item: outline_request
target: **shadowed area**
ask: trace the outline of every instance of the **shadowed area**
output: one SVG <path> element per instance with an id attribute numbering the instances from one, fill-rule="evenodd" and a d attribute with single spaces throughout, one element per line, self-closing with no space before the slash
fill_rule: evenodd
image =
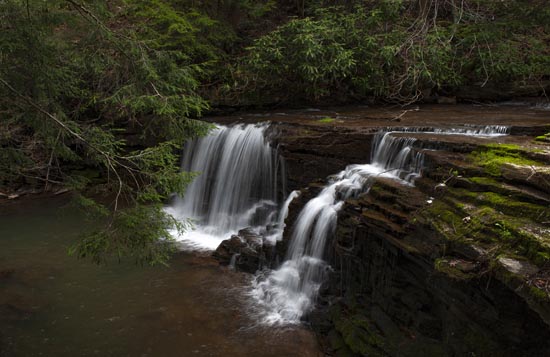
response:
<path id="1" fill-rule="evenodd" d="M 220 268 L 210 257 L 180 253 L 173 257 L 169 267 L 137 267 L 131 262 L 114 263 L 102 267 L 67 256 L 67 248 L 75 241 L 83 222 L 82 218 L 70 210 L 63 210 L 64 197 L 5 205 L 0 213 L 0 356 L 186 356 L 195 354 L 203 356 L 236 356 L 251 355 L 274 356 L 316 356 L 318 347 L 314 335 L 302 328 L 264 330 L 252 327 L 254 322 L 248 318 L 241 289 L 248 283 L 244 275 Z"/>

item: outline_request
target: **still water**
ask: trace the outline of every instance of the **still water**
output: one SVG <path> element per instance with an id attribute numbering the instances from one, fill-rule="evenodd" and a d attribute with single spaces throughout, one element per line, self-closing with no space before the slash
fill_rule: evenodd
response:
<path id="1" fill-rule="evenodd" d="M 250 278 L 246 274 L 238 273 L 222 268 L 208 256 L 181 252 L 173 257 L 168 267 L 140 267 L 130 262 L 112 263 L 105 266 L 100 266 L 68 256 L 67 250 L 85 226 L 82 217 L 71 209 L 63 209 L 66 198 L 49 198 L 9 204 L 0 207 L 0 356 L 247 356 L 317 356 L 319 352 L 314 336 L 304 327 L 270 328 L 258 326 L 249 313 L 251 307 L 245 292 L 249 289 Z"/>

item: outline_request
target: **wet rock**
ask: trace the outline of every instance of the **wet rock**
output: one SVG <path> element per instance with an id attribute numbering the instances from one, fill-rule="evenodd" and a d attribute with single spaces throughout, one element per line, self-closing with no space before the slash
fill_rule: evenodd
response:
<path id="1" fill-rule="evenodd" d="M 277 140 L 280 154 L 285 158 L 287 179 L 290 190 L 300 189 L 320 178 L 325 178 L 343 169 L 350 163 L 369 162 L 373 133 L 361 133 L 357 131 L 335 126 L 325 126 L 321 128 L 313 126 L 303 127 L 282 125 Z"/>
<path id="2" fill-rule="evenodd" d="M 262 237 L 258 235 L 249 228 L 246 228 L 239 231 L 237 235 L 233 235 L 230 239 L 224 240 L 218 247 L 212 255 L 223 265 L 233 265 L 232 267 L 238 270 L 250 273 L 254 273 L 264 265 L 266 261 L 265 254 L 262 248 L 263 248 Z"/>
<path id="3" fill-rule="evenodd" d="M 524 355 L 539 355 L 549 347 L 550 330 L 542 318 L 543 314 L 528 303 L 526 298 L 502 281 L 486 275 L 488 260 L 494 259 L 494 253 L 482 244 L 477 244 L 469 237 L 452 243 L 438 231 L 418 219 L 418 210 L 431 209 L 434 204 L 427 205 L 426 201 L 433 193 L 434 181 L 418 182 L 417 188 L 403 187 L 379 179 L 369 194 L 347 202 L 339 215 L 335 238 L 327 253 L 328 260 L 334 270 L 331 276 L 331 289 L 323 293 L 335 296 L 352 296 L 355 302 L 337 303 L 330 309 L 340 310 L 331 321 L 337 327 L 328 338 L 335 351 L 351 351 L 352 355 L 428 356 L 467 355 L 509 356 Z M 472 232 L 480 223 L 479 216 L 462 212 L 454 215 L 442 209 L 438 214 L 454 221 L 454 229 Z M 523 274 L 534 274 L 535 267 L 522 261 L 503 260 L 510 270 Z M 454 189 L 452 184 L 436 201 L 447 200 Z M 328 327 L 318 323 L 312 327 L 320 326 L 325 332 Z"/>
<path id="4" fill-rule="evenodd" d="M 520 261 L 515 259 L 502 257 L 498 259 L 498 261 L 504 269 L 511 273 L 520 275 L 526 277 L 536 274 L 540 270 L 536 266 L 526 261 Z"/>
<path id="5" fill-rule="evenodd" d="M 503 178 L 513 182 L 521 182 L 538 189 L 546 193 L 550 193 L 550 169 L 547 167 L 538 167 L 509 164 L 504 164 L 501 168 Z"/>
<path id="6" fill-rule="evenodd" d="M 416 187 L 405 187 L 390 180 L 379 179 L 368 194 L 348 201 L 340 212 L 334 239 L 327 244 L 325 257 L 333 269 L 326 289 L 322 289 L 318 302 L 322 306 L 308 318 L 314 329 L 327 337 L 335 355 L 446 356 L 478 355 L 497 356 L 544 355 L 550 348 L 550 329 L 545 308 L 535 308 L 528 301 L 533 298 L 522 280 L 513 285 L 504 280 L 511 275 L 529 276 L 535 270 L 519 261 L 504 261 L 506 275 L 500 275 L 492 268 L 503 264 L 497 260 L 503 247 L 494 243 L 510 242 L 515 231 L 510 218 L 521 210 L 519 204 L 509 208 L 509 203 L 529 202 L 540 206 L 543 216 L 547 207 L 550 177 L 544 169 L 504 165 L 501 177 L 489 177 L 484 169 L 469 160 L 469 153 L 488 142 L 485 138 L 406 133 L 416 138 L 425 158 L 423 178 L 415 182 Z M 399 113 L 386 113 L 376 119 L 363 117 L 346 127 L 312 125 L 310 118 L 281 125 L 275 139 L 281 154 L 286 158 L 289 189 L 302 189 L 303 195 L 291 204 L 286 224 L 291 227 L 300 210 L 323 186 L 326 180 L 319 180 L 337 172 L 349 164 L 369 162 L 373 135 L 379 128 L 365 129 L 366 121 L 383 119 L 386 126 Z M 254 241 L 248 242 L 243 238 L 233 242 L 236 246 L 225 253 L 227 263 L 233 257 L 251 271 L 261 264 L 262 253 L 255 249 Z M 487 120 L 496 125 L 511 123 L 513 135 L 541 135 L 548 131 L 546 124 L 538 119 L 536 127 L 514 115 L 506 119 L 499 112 Z M 411 112 L 401 118 L 400 126 L 434 126 L 423 107 L 418 113 Z M 540 244 L 532 234 L 515 237 L 530 239 L 510 253 L 535 251 L 534 245 Z M 537 207 L 525 206 L 540 222 L 529 226 L 540 230 L 540 242 L 548 237 Z M 277 243 L 276 249 L 278 257 L 284 257 L 291 230 L 286 230 L 282 241 Z M 447 110 L 435 126 L 460 121 Z M 496 142 L 514 144 L 533 141 L 511 137 L 490 139 Z M 547 163 L 548 155 L 533 150 L 530 159 Z M 483 109 L 477 110 L 468 124 L 478 125 Z M 547 286 L 545 280 L 532 278 L 532 287 Z"/>
<path id="7" fill-rule="evenodd" d="M 484 261 L 487 254 L 486 250 L 476 245 L 472 244 L 458 244 L 453 247 L 453 253 L 461 256 L 467 259 L 478 261 Z"/>
<path id="8" fill-rule="evenodd" d="M 230 261 L 234 254 L 238 254 L 242 248 L 246 246 L 240 237 L 233 235 L 231 238 L 223 241 L 220 244 L 213 254 L 214 257 L 223 265 L 229 265 Z"/>

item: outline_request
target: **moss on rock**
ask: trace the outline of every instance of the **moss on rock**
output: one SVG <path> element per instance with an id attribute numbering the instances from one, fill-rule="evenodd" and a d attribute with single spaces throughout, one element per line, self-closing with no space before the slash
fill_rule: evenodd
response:
<path id="1" fill-rule="evenodd" d="M 470 154 L 470 158 L 473 163 L 484 168 L 487 174 L 497 177 L 501 175 L 501 167 L 506 164 L 511 164 L 523 166 L 543 166 L 546 164 L 530 158 L 530 152 L 517 145 L 511 144 L 490 144 L 482 146 L 478 149 Z"/>

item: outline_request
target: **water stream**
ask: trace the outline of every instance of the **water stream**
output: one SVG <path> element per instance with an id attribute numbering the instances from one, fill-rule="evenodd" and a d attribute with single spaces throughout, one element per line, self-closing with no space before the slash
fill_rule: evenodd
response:
<path id="1" fill-rule="evenodd" d="M 219 263 L 206 254 L 181 252 L 172 257 L 169 266 L 149 267 L 136 266 L 132 261 L 115 262 L 102 266 L 67 255 L 67 248 L 76 242 L 85 221 L 83 215 L 67 206 L 67 198 L 35 199 L 0 207 L 0 357 L 54 356 L 59 357 L 92 356 L 112 357 L 159 356 L 165 357 L 198 356 L 319 356 L 316 338 L 304 328 L 285 329 L 275 332 L 270 328 L 250 328 L 257 323 L 248 316 L 245 292 L 249 284 L 246 276 L 219 267 Z"/>
<path id="2" fill-rule="evenodd" d="M 276 150 L 271 147 L 265 135 L 268 124 L 248 124 L 250 125 L 219 126 L 209 135 L 186 144 L 183 155 L 182 170 L 200 174 L 187 188 L 184 198 L 176 198 L 174 203 L 166 209 L 173 215 L 181 219 L 190 218 L 194 223 L 194 228 L 175 238 L 187 248 L 199 250 L 213 250 L 224 240 L 246 227 L 253 227 L 258 234 L 265 233 L 265 228 L 276 220 L 278 204 L 277 199 L 278 177 L 282 164 L 279 160 Z"/>
<path id="3" fill-rule="evenodd" d="M 206 254 L 181 252 L 174 257 L 169 267 L 139 269 L 129 262 L 99 267 L 66 255 L 67 247 L 75 242 L 84 218 L 71 210 L 61 210 L 65 202 L 33 200 L 30 205 L 15 205 L 0 214 L 0 356 L 37 356 L 44 355 L 67 356 L 176 356 L 197 355 L 228 356 L 257 355 L 267 356 L 316 355 L 318 347 L 312 335 L 297 325 L 314 306 L 316 298 L 330 268 L 323 259 L 326 246 L 336 227 L 338 213 L 346 199 L 368 192 L 374 177 L 383 176 L 411 186 L 422 173 L 423 155 L 414 139 L 383 130 L 375 137 L 370 164 L 351 165 L 329 179 L 325 187 L 303 207 L 292 227 L 284 227 L 289 205 L 300 194 L 296 190 L 283 199 L 284 164 L 266 138 L 267 124 L 254 125 L 220 126 L 210 135 L 186 145 L 181 169 L 201 173 L 188 189 L 185 198 L 176 200 L 166 210 L 182 219 L 192 218 L 196 228 L 177 238 L 187 250 L 213 250 L 223 240 L 245 227 L 252 227 L 263 236 L 265 244 L 275 244 L 283 238 L 284 229 L 291 229 L 289 248 L 284 261 L 278 269 L 258 274 L 252 283 L 242 275 L 221 268 Z M 474 135 L 506 135 L 507 127 L 465 127 L 450 130 L 406 129 L 397 132 Z M 287 327 L 273 331 L 274 325 Z"/>
<path id="4" fill-rule="evenodd" d="M 317 196 L 309 201 L 299 214 L 293 227 L 286 259 L 280 268 L 276 270 L 260 273 L 254 281 L 250 295 L 259 307 L 258 316 L 265 325 L 279 325 L 298 324 L 303 316 L 311 311 L 320 288 L 325 280 L 329 267 L 323 259 L 327 240 L 333 235 L 336 225 L 338 212 L 346 199 L 368 192 L 375 177 L 387 177 L 407 185 L 413 185 L 415 179 L 421 176 L 424 156 L 421 150 L 414 148 L 415 138 L 394 136 L 395 133 L 412 132 L 430 133 L 441 135 L 456 135 L 491 136 L 506 135 L 508 128 L 499 126 L 453 128 L 448 130 L 441 130 L 410 128 L 398 131 L 381 132 L 377 134 L 373 143 L 371 163 L 362 165 L 350 165 L 344 170 L 328 179 L 328 183 Z"/>

